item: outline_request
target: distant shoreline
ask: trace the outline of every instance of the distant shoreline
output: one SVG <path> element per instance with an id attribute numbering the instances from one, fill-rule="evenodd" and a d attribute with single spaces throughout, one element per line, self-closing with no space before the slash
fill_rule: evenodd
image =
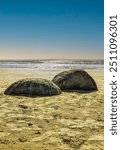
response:
<path id="1" fill-rule="evenodd" d="M 65 63 L 69 62 L 67 63 L 73 63 L 71 62 L 76 63 L 88 63 L 86 64 L 90 63 L 88 64 L 92 63 L 95 64 L 93 63 L 98 64 L 104 64 L 104 60 L 102 59 L 27 59 L 21 60 L 23 59 L 17 60 L 13 60 L 15 59 L 11 60 L 13 59 L 9 60 L 0 60 L 0 64 L 1 63 L 5 62 L 3 63 L 8 62 L 30 62 L 35 63 L 40 62 L 38 63 L 42 62 L 40 63 L 45 62 L 54 62 L 58 63 L 62 62 L 60 63 L 65 62 L 63 63 L 67 62 Z"/>

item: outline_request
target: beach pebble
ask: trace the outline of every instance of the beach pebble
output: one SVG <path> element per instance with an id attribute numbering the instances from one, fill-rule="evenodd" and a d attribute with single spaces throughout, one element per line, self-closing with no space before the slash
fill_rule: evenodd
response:
<path id="1" fill-rule="evenodd" d="M 28 106 L 19 104 L 18 106 L 21 108 L 26 109 L 28 108 Z"/>

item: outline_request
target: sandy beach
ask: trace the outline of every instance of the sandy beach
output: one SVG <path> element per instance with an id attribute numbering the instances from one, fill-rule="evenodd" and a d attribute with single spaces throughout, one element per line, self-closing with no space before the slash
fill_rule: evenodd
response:
<path id="1" fill-rule="evenodd" d="M 0 150 L 103 150 L 103 139 L 104 129 L 103 106 L 104 102 L 103 97 L 104 93 L 103 84 L 103 71 L 87 71 L 95 80 L 97 84 L 98 88 L 97 92 L 88 93 L 64 92 L 60 95 L 47 97 L 37 97 L 33 98 L 20 96 L 8 96 L 4 95 L 4 90 L 12 83 L 20 79 L 27 78 L 40 78 L 38 77 L 49 79 L 51 80 L 59 71 L 48 71 L 30 70 L 4 69 L 0 69 Z"/>

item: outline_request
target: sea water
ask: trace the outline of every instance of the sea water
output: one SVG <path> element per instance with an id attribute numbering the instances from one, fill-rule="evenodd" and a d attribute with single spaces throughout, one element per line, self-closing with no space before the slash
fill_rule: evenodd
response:
<path id="1" fill-rule="evenodd" d="M 104 61 L 102 60 L 53 60 L 55 59 L 51 60 L 47 60 L 48 59 L 44 60 L 0 60 L 0 68 L 6 69 L 4 68 L 15 69 L 20 69 L 24 70 L 23 69 L 31 70 L 35 69 L 33 70 L 60 70 L 77 69 L 94 70 L 103 70 L 104 68 Z"/>

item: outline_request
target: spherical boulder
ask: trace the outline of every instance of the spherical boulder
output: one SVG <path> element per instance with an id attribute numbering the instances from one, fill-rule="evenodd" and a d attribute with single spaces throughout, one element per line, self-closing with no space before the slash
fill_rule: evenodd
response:
<path id="1" fill-rule="evenodd" d="M 72 90 L 76 91 L 74 90 L 83 91 L 92 91 L 97 90 L 97 86 L 96 83 L 92 77 L 85 71 L 81 69 L 72 69 L 74 70 L 70 70 L 62 72 L 58 74 L 54 77 L 52 81 L 57 85 L 59 86 L 62 91 L 71 91 L 69 90 L 73 91 Z"/>
<path id="2" fill-rule="evenodd" d="M 38 78 L 40 79 L 26 79 L 20 80 L 16 82 L 11 85 L 5 90 L 4 94 L 9 95 L 15 95 L 20 96 L 18 95 L 22 96 L 20 95 L 31 96 L 49 96 L 61 94 L 61 91 L 59 87 L 51 81 L 47 80 L 48 79 L 44 79 Z"/>

